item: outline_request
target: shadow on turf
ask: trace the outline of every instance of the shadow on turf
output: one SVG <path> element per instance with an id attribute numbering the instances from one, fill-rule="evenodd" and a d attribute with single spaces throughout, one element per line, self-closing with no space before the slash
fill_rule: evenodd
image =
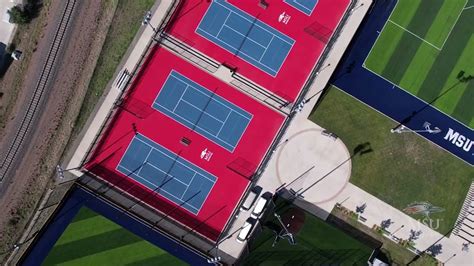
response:
<path id="1" fill-rule="evenodd" d="M 383 243 L 372 237 L 359 230 L 343 220 L 332 214 L 330 214 L 326 221 L 329 225 L 330 224 L 351 236 L 372 249 L 377 249 L 381 247 Z"/>
<path id="2" fill-rule="evenodd" d="M 45 265 L 53 265 L 96 254 L 105 251 L 135 243 L 143 240 L 129 233 L 121 228 L 120 228 L 107 232 L 106 232 L 82 239 L 70 242 L 54 247 L 49 254 L 45 261 Z"/>
<path id="3" fill-rule="evenodd" d="M 135 266 L 154 265 L 170 265 L 174 266 L 179 265 L 188 265 L 177 258 L 169 254 L 161 254 L 156 256 L 155 256 L 141 260 L 130 263 L 124 264 L 127 266 Z"/>
<path id="4" fill-rule="evenodd" d="M 276 232 L 282 231 L 281 225 L 270 214 L 263 218 L 263 231 L 253 236 L 248 243 L 248 253 L 242 257 L 241 265 L 258 265 L 265 262 L 272 261 L 278 264 L 291 265 L 331 265 L 352 264 L 363 265 L 367 264 L 368 255 L 363 253 L 360 249 L 321 249 L 308 242 L 300 236 L 297 237 L 297 246 L 289 246 L 286 240 L 280 238 L 276 247 L 269 249 L 265 246 L 269 245 L 275 237 Z M 302 207 L 294 205 L 294 198 L 291 200 L 285 199 L 285 196 L 291 196 L 281 192 L 275 200 L 275 204 L 271 211 L 280 214 L 285 225 L 291 223 L 288 219 L 284 219 L 285 214 L 292 213 L 288 216 L 296 216 L 294 210 L 301 210 L 306 215 L 313 216 L 308 210 L 307 206 Z M 367 236 L 362 239 L 355 238 L 368 247 L 373 249 L 381 246 L 380 242 Z M 357 147 L 361 146 L 360 150 L 364 150 L 369 144 L 364 143 Z M 328 223 L 333 226 L 340 229 L 339 225 Z M 352 236 L 346 230 L 341 230 Z M 355 151 L 356 154 L 361 151 Z M 290 227 L 292 229 L 293 223 Z"/>
<path id="5" fill-rule="evenodd" d="M 362 265 L 367 264 L 367 257 L 365 254 L 360 256 L 357 260 L 352 259 L 361 251 L 357 249 L 341 249 L 337 250 L 331 249 L 313 249 L 311 250 L 296 250 L 292 251 L 284 250 L 277 250 L 258 252 L 254 252 L 252 258 L 248 259 L 243 262 L 243 265 L 259 265 L 269 260 L 273 261 L 284 262 L 284 265 L 339 265 L 347 263 Z"/>

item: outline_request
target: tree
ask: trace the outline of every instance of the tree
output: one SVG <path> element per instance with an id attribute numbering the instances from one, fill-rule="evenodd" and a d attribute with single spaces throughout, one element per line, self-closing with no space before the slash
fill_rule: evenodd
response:
<path id="1" fill-rule="evenodd" d="M 30 21 L 30 17 L 28 13 L 22 10 L 22 8 L 18 5 L 13 7 L 8 11 L 8 12 L 10 16 L 10 22 L 17 24 L 26 24 Z"/>

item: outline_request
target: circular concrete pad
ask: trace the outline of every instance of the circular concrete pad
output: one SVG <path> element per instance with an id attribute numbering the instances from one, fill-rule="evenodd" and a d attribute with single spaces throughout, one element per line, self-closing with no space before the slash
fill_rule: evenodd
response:
<path id="1" fill-rule="evenodd" d="M 282 184 L 286 183 L 288 189 L 292 189 L 299 192 L 303 192 L 304 200 L 314 203 L 322 203 L 330 200 L 338 195 L 349 181 L 351 170 L 350 154 L 342 141 L 322 134 L 322 129 L 305 129 L 296 133 L 289 137 L 287 141 L 282 144 L 277 152 L 277 176 Z"/>

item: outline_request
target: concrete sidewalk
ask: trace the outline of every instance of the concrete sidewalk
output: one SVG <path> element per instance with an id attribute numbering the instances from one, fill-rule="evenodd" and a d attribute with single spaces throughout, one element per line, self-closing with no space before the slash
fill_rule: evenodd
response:
<path id="1" fill-rule="evenodd" d="M 317 215 L 325 219 L 332 210 L 336 203 L 344 201 L 343 206 L 352 210 L 365 203 L 366 207 L 363 215 L 365 219 L 364 224 L 370 227 L 375 224 L 379 225 L 382 220 L 390 219 L 394 222 L 389 229 L 393 232 L 402 225 L 405 226 L 395 232 L 395 237 L 407 239 L 410 229 L 419 230 L 423 232 L 416 242 L 416 249 L 423 250 L 439 239 L 443 247 L 443 253 L 437 257 L 442 261 L 449 260 L 449 264 L 456 265 L 472 265 L 473 257 L 473 251 L 461 252 L 461 242 L 455 239 L 444 238 L 438 233 L 357 187 L 349 183 L 351 168 L 350 153 L 341 140 L 324 134 L 322 128 L 307 119 L 319 96 L 319 92 L 324 89 L 331 75 L 371 4 L 371 0 L 361 0 L 357 6 L 351 10 L 351 14 L 337 42 L 331 51 L 307 95 L 315 95 L 295 117 L 284 136 L 281 145 L 274 151 L 273 156 L 258 183 L 264 190 L 273 192 L 284 183 L 290 184 L 294 179 L 299 178 L 290 185 L 296 190 L 300 188 L 312 186 L 309 190 L 305 191 L 303 195 L 308 202 L 320 210 Z M 71 159 L 67 164 L 67 168 L 74 168 L 79 166 L 121 92 L 118 88 L 114 87 L 116 78 L 126 69 L 130 71 L 135 68 L 146 49 L 154 32 L 150 27 L 146 27 L 139 38 L 121 69 L 117 73 L 114 81 L 109 84 L 109 91 Z M 235 235 L 249 216 L 249 212 L 237 214 L 226 240 L 219 244 L 219 249 L 235 258 L 239 257 L 246 248 L 246 244 L 240 244 L 235 241 Z M 151 20 L 151 25 L 158 25 L 163 19 L 173 0 L 162 0 Z M 82 172 L 73 170 L 74 175 L 81 176 Z"/>
<path id="2" fill-rule="evenodd" d="M 121 67 L 112 80 L 114 81 L 109 83 L 107 90 L 108 92 L 91 122 L 73 155 L 67 164 L 66 169 L 74 169 L 80 167 L 96 136 L 105 122 L 109 112 L 113 109 L 115 101 L 117 100 L 121 93 L 120 88 L 116 87 L 117 84 L 116 79 L 126 70 L 130 72 L 140 63 L 140 61 L 155 33 L 151 26 L 141 26 L 145 27 L 129 54 L 125 62 Z M 168 10 L 174 1 L 172 0 L 163 0 L 158 2 L 158 6 L 154 12 L 149 24 L 154 26 L 158 25 L 163 21 Z M 78 177 L 82 176 L 84 174 L 79 170 L 70 170 L 71 173 Z"/>
<path id="3" fill-rule="evenodd" d="M 330 53 L 307 95 L 307 99 L 313 97 L 305 105 L 301 112 L 296 115 L 269 162 L 267 167 L 257 184 L 267 191 L 275 192 L 278 187 L 286 183 L 295 191 L 303 192 L 305 207 L 321 218 L 326 219 L 337 203 L 343 202 L 343 206 L 353 211 L 365 203 L 367 207 L 362 215 L 366 220 L 362 223 L 370 228 L 374 225 L 379 225 L 384 220 L 390 219 L 393 223 L 389 228 L 396 238 L 407 239 L 411 229 L 422 232 L 419 238 L 415 242 L 415 246 L 418 250 L 422 251 L 435 243 L 442 245 L 442 252 L 436 259 L 449 265 L 473 265 L 474 259 L 474 247 L 469 251 L 461 251 L 463 242 L 456 237 L 445 237 L 421 222 L 416 220 L 359 188 L 349 182 L 351 167 L 350 158 L 352 151 L 348 151 L 341 139 L 334 139 L 322 133 L 323 129 L 307 119 L 321 93 L 327 83 L 352 37 L 371 4 L 371 0 L 363 0 L 352 10 L 352 14 L 335 46 Z M 235 242 L 234 236 L 220 244 L 221 249 L 230 254 L 237 254 L 239 246 Z M 240 213 L 230 231 L 235 233 L 248 217 L 248 213 Z M 306 191 L 299 189 L 313 187 Z"/>
<path id="4" fill-rule="evenodd" d="M 388 238 L 408 239 L 410 234 L 410 230 L 420 231 L 422 232 L 418 239 L 414 241 L 417 250 L 423 251 L 435 243 L 442 246 L 442 253 L 436 257 L 439 261 L 444 262 L 448 260 L 448 265 L 473 265 L 474 261 L 474 246 L 467 251 L 461 251 L 463 241 L 457 237 L 446 237 L 430 228 L 428 219 L 420 221 L 416 220 L 397 209 L 382 201 L 354 185 L 349 183 L 341 193 L 331 201 L 321 204 L 317 204 L 317 206 L 330 212 L 338 202 L 348 209 L 355 212 L 357 208 L 365 204 L 366 207 L 361 215 L 365 221 L 360 220 L 358 221 L 370 228 L 374 225 L 380 225 L 382 221 L 390 219 L 392 223 L 386 230 L 392 234 Z M 436 227 L 436 222 L 431 224 Z M 319 192 L 324 194 L 324 191 Z"/>
<path id="5" fill-rule="evenodd" d="M 319 93 L 324 89 L 329 79 L 370 6 L 372 0 L 362 0 L 350 11 L 351 15 L 342 30 L 339 37 L 327 57 L 321 69 L 308 92 L 308 97 L 314 96 L 294 118 L 284 135 L 281 142 L 277 147 L 257 184 L 262 187 L 264 192 L 268 191 L 273 192 L 284 183 L 288 183 L 301 175 L 297 182 L 293 182 L 292 186 L 296 189 L 309 185 L 336 167 L 338 167 L 337 171 L 332 172 L 307 193 L 307 198 L 312 201 L 321 202 L 329 201 L 344 189 L 349 180 L 351 166 L 349 158 L 350 154 L 342 141 L 322 134 L 323 129 L 307 119 L 314 105 L 319 97 Z M 235 241 L 236 234 L 249 216 L 250 212 L 239 212 L 236 217 L 229 233 L 219 245 L 219 249 L 237 258 L 247 249 L 246 243 L 240 244 Z M 316 193 L 322 187 L 333 196 Z M 329 213 L 324 211 L 320 215 L 326 219 Z"/>
<path id="6" fill-rule="evenodd" d="M 10 17 L 7 11 L 18 4 L 20 4 L 23 2 L 20 0 L 0 0 L 0 43 L 2 43 L 8 46 L 13 36 L 16 26 L 15 24 L 9 22 Z"/>

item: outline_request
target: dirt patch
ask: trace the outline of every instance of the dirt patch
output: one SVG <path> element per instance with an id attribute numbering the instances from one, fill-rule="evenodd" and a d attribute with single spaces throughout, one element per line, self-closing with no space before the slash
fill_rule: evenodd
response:
<path id="1" fill-rule="evenodd" d="M 0 235 L 1 251 L 8 251 L 18 240 L 46 188 L 55 185 L 51 180 L 51 176 L 69 138 L 75 118 L 80 108 L 81 103 L 86 91 L 115 10 L 117 0 L 103 0 L 101 1 L 77 1 L 77 6 L 70 30 L 63 44 L 64 52 L 59 58 L 56 71 L 45 100 L 45 105 L 40 114 L 37 125 L 34 129 L 34 134 L 22 160 L 21 167 L 17 170 L 7 191 L 0 200 L 0 205 L 5 215 L 0 216 Z M 48 11 L 48 21 L 52 21 L 56 15 L 62 13 L 60 0 L 53 0 Z M 41 56 L 32 59 L 26 73 L 36 73 L 31 69 L 41 67 Z M 17 104 L 17 109 L 25 105 L 19 96 Z M 37 76 L 27 74 L 25 79 L 36 79 Z M 1 254 L 0 259 L 5 260 L 5 254 Z M 45 45 L 49 45 L 45 39 Z"/>
<path id="2" fill-rule="evenodd" d="M 39 16 L 30 23 L 22 25 L 18 25 L 10 47 L 17 49 L 23 52 L 21 61 L 13 61 L 4 75 L 0 80 L 0 91 L 3 95 L 0 99 L 0 141 L 3 139 L 7 123 L 15 118 L 19 108 L 16 104 L 18 98 L 23 95 L 21 90 L 24 86 L 25 76 L 32 72 L 30 63 L 34 63 L 38 60 L 33 57 L 40 57 L 37 53 L 39 44 L 44 38 L 45 32 L 49 23 L 51 23 L 50 14 L 56 10 L 60 12 L 57 8 L 57 4 L 52 5 L 51 0 L 44 0 Z"/>

